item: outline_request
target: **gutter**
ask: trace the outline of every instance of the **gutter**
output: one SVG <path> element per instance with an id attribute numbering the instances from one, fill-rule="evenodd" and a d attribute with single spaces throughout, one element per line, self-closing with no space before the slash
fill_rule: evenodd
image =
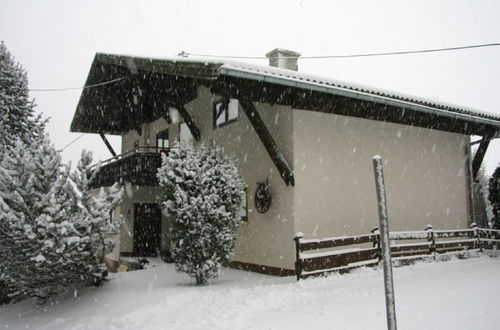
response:
<path id="1" fill-rule="evenodd" d="M 463 120 L 469 122 L 496 127 L 496 132 L 491 138 L 496 138 L 500 137 L 500 122 L 467 114 L 459 113 L 451 111 L 434 108 L 405 101 L 395 100 L 387 97 L 374 95 L 367 93 L 348 89 L 340 87 L 327 87 L 316 83 L 312 83 L 265 75 L 228 68 L 222 67 L 218 70 L 221 75 L 258 81 L 285 86 L 315 91 L 329 94 L 342 96 L 371 102 L 413 110 L 427 114 L 440 115 L 450 118 Z"/>

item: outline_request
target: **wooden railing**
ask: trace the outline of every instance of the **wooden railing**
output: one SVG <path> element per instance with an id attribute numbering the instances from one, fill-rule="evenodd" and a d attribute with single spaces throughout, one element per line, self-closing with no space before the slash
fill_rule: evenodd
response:
<path id="1" fill-rule="evenodd" d="M 117 182 L 129 182 L 134 185 L 143 186 L 157 186 L 158 182 L 156 178 L 157 169 L 161 166 L 161 153 L 168 153 L 171 149 L 160 149 L 153 147 L 138 147 L 134 149 L 113 157 L 91 167 L 91 170 L 95 170 L 99 165 L 99 170 L 95 178 L 91 183 L 91 187 L 94 188 L 109 186 Z"/>
<path id="2" fill-rule="evenodd" d="M 380 236 L 376 227 L 371 234 L 355 236 L 320 239 L 304 239 L 302 233 L 297 233 L 294 239 L 296 247 L 296 260 L 295 267 L 297 279 L 324 274 L 330 272 L 345 272 L 363 266 L 376 266 L 381 259 Z M 434 257 L 439 254 L 444 254 L 458 251 L 491 249 L 500 247 L 500 230 L 481 228 L 472 225 L 470 229 L 450 230 L 434 230 L 430 225 L 423 231 L 390 232 L 391 246 L 391 255 L 394 261 L 403 263 L 425 258 Z"/>

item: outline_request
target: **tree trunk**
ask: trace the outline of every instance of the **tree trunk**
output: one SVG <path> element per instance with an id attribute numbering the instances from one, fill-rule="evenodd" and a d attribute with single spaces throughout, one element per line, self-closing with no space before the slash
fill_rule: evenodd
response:
<path id="1" fill-rule="evenodd" d="M 196 275 L 196 285 L 204 285 L 208 284 L 208 282 L 206 278 L 204 277 L 206 276 L 200 275 Z"/>

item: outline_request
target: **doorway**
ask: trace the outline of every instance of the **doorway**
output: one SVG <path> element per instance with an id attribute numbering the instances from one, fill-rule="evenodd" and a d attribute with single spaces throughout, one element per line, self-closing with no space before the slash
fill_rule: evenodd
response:
<path id="1" fill-rule="evenodd" d="M 142 256 L 146 257 L 157 256 L 160 250 L 161 224 L 161 212 L 157 203 L 136 203 L 134 206 L 134 225 L 133 248 L 133 256 Z"/>

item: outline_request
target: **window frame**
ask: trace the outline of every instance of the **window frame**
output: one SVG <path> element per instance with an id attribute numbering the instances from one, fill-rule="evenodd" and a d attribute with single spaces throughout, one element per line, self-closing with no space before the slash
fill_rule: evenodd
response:
<path id="1" fill-rule="evenodd" d="M 213 109 L 212 113 L 213 117 L 213 129 L 221 128 L 230 124 L 237 121 L 239 117 L 239 103 L 237 99 L 224 98 L 219 100 L 218 100 L 213 103 Z M 233 100 L 238 102 L 237 107 L 237 113 L 235 118 L 229 119 L 229 103 Z M 224 122 L 217 124 L 217 122 L 220 118 L 221 115 L 224 115 Z M 217 107 L 220 105 L 219 112 Z"/>
<path id="2" fill-rule="evenodd" d="M 160 151 L 164 149 L 169 149 L 170 147 L 170 142 L 169 129 L 167 128 L 162 130 L 161 130 L 156 133 L 156 147 L 157 151 Z M 160 140 L 164 141 L 168 141 L 168 146 L 160 146 L 158 142 L 160 141 L 159 136 L 166 133 L 166 139 L 163 138 Z"/>

